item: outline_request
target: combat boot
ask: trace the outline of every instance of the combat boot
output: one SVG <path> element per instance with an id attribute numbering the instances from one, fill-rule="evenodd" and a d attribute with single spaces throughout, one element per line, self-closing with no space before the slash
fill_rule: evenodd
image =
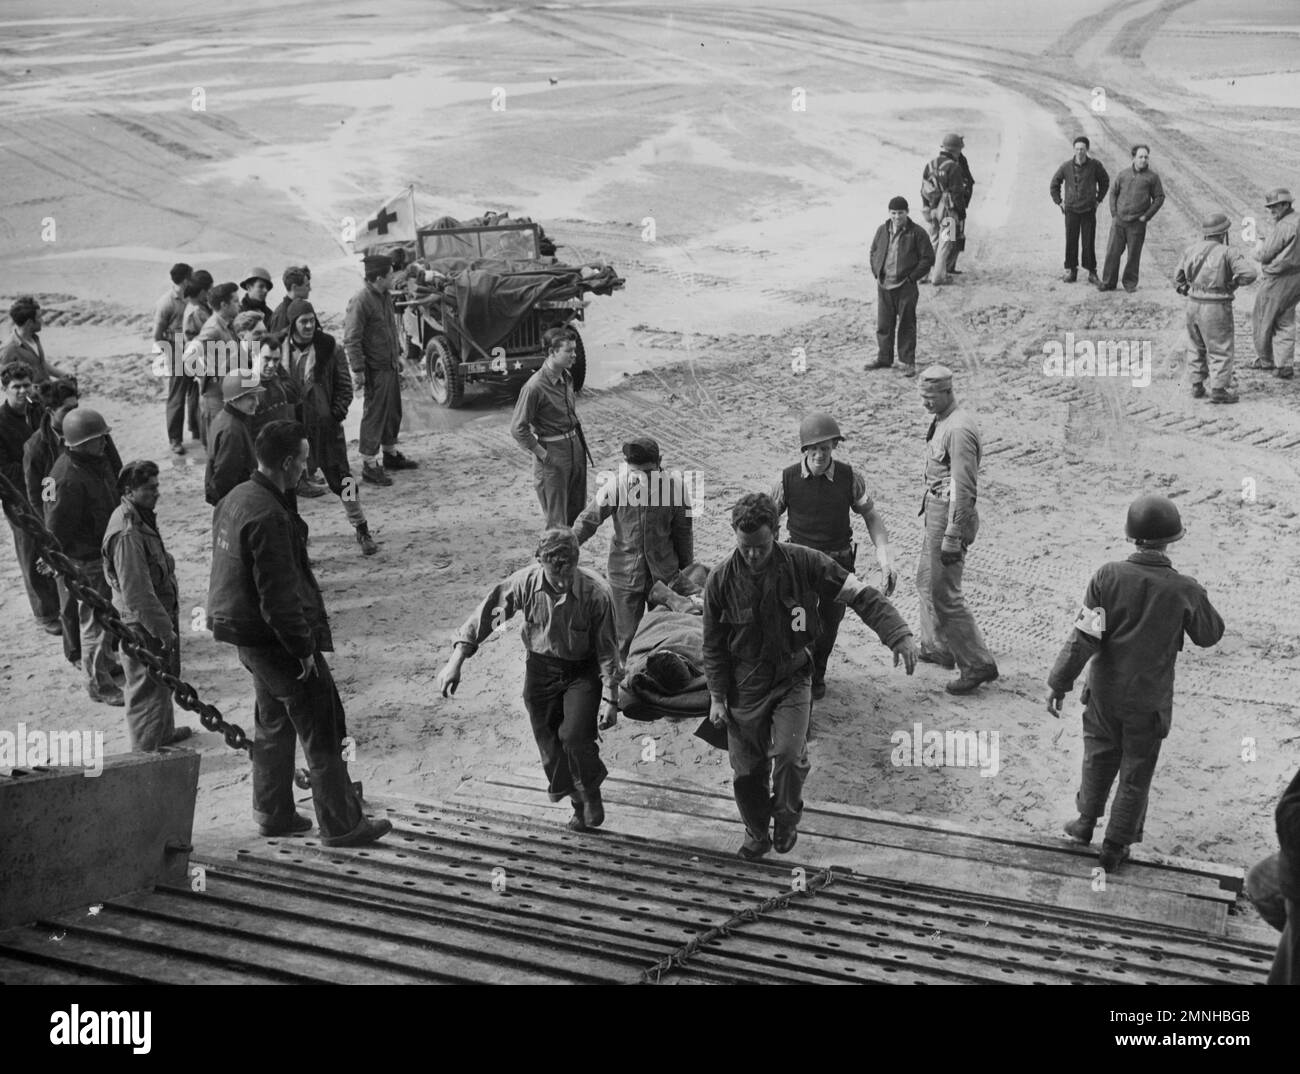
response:
<path id="1" fill-rule="evenodd" d="M 373 555 L 378 552 L 378 548 L 369 531 L 367 523 L 361 523 L 355 527 L 356 540 L 360 546 L 362 553 L 367 556 Z"/>

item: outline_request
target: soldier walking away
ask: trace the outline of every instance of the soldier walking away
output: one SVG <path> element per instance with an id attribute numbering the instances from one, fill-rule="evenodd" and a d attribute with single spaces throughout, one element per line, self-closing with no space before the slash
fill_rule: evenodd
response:
<path id="1" fill-rule="evenodd" d="M 349 301 L 345 317 L 344 348 L 357 391 L 363 392 L 363 411 L 360 435 L 363 480 L 383 486 L 394 484 L 386 471 L 415 469 L 418 463 L 405 457 L 397 448 L 402 415 L 400 376 L 402 354 L 391 290 L 395 276 L 391 257 L 375 254 L 364 257 L 365 282 L 362 289 Z"/>
<path id="2" fill-rule="evenodd" d="M 613 603 L 604 581 L 594 572 L 578 566 L 579 544 L 570 528 L 550 528 L 541 535 L 535 554 L 538 563 L 517 571 L 494 587 L 460 629 L 451 655 L 436 681 L 443 698 L 454 694 L 461 678 L 462 665 L 494 631 L 520 611 L 525 615 L 522 637 L 527 654 L 523 697 L 547 779 L 550 801 L 571 798 L 573 814 L 567 826 L 577 832 L 599 827 L 605 817 L 600 787 L 607 773 L 598 751 L 597 716 L 603 694 L 604 705 L 598 721 L 601 729 L 613 727 L 618 719 L 616 692 L 621 673 L 614 623 Z"/>
<path id="3" fill-rule="evenodd" d="M 261 316 L 264 328 L 269 330 L 272 311 L 266 301 L 266 297 L 273 288 L 273 282 L 267 269 L 260 267 L 253 267 L 239 285 L 245 292 L 240 302 L 240 312 L 255 312 Z"/>
<path id="4" fill-rule="evenodd" d="M 709 718 L 714 727 L 726 727 L 735 799 L 747 833 L 737 855 L 746 860 L 757 860 L 773 848 L 783 855 L 795 847 L 803 809 L 802 790 L 810 769 L 806 744 L 811 709 L 812 651 L 821 632 L 821 604 L 834 601 L 847 604 L 893 653 L 895 667 L 902 661 L 911 676 L 918 654 L 910 629 L 886 598 L 820 551 L 775 541 L 778 524 L 776 505 L 765 493 L 743 495 L 731 512 L 736 550 L 709 573 L 704 596 L 704 661 L 711 701 Z"/>
<path id="5" fill-rule="evenodd" d="M 1089 660 L 1093 660 L 1082 692 L 1084 747 L 1081 782 L 1076 801 L 1079 817 L 1065 826 L 1065 834 L 1078 844 L 1089 845 L 1117 774 L 1120 779 L 1100 854 L 1100 866 L 1109 873 L 1129 856 L 1129 846 L 1142 838 L 1150 786 L 1162 742 L 1171 728 L 1175 661 L 1185 636 L 1201 648 L 1215 645 L 1223 635 L 1224 623 L 1197 581 L 1174 570 L 1165 549 L 1185 534 L 1176 505 L 1163 496 L 1149 495 L 1137 498 L 1128 508 L 1125 531 L 1138 550 L 1125 560 L 1104 564 L 1090 581 L 1073 628 L 1048 677 L 1048 712 L 1059 719 L 1062 701 Z"/>
<path id="6" fill-rule="evenodd" d="M 40 335 L 43 325 L 42 310 L 39 303 L 31 296 L 22 296 L 12 303 L 9 313 L 14 325 L 12 335 L 0 348 L 0 368 L 14 362 L 21 362 L 30 368 L 33 383 L 38 384 L 54 379 L 69 379 L 71 375 L 50 364 L 46 359 Z"/>
<path id="7" fill-rule="evenodd" d="M 1052 178 L 1049 189 L 1050 196 L 1064 216 L 1066 241 L 1063 282 L 1076 282 L 1082 247 L 1082 263 L 1090 284 L 1099 285 L 1095 248 L 1096 209 L 1106 197 L 1110 183 L 1109 175 L 1100 161 L 1089 156 L 1090 140 L 1081 134 L 1073 142 L 1074 155 L 1057 169 Z"/>
<path id="8" fill-rule="evenodd" d="M 696 590 L 683 574 L 694 558 L 692 507 L 682 474 L 663 470 L 659 446 L 653 438 L 641 437 L 623 444 L 625 464 L 614 481 L 601 483 L 596 495 L 579 516 L 573 527 L 579 545 L 585 543 L 607 518 L 613 517 L 613 535 L 609 548 L 607 574 L 612 599 L 620 662 L 626 662 L 629 646 L 644 615 L 651 590 L 658 581 L 680 590 Z"/>
<path id="9" fill-rule="evenodd" d="M 250 479 L 257 469 L 252 417 L 265 390 L 260 384 L 257 375 L 251 371 L 226 374 L 222 390 L 224 401 L 221 412 L 215 417 L 209 430 L 209 449 L 205 472 L 205 501 L 215 508 L 227 494 L 240 484 Z"/>
<path id="10" fill-rule="evenodd" d="M 98 412 L 80 406 L 64 417 L 63 434 L 67 449 L 53 464 L 51 494 L 44 504 L 46 528 L 60 541 L 65 555 L 77 562 L 81 583 L 111 601 L 112 594 L 104 572 L 102 545 L 109 521 L 118 504 L 117 480 L 105 456 L 105 441 L 110 428 Z M 87 691 L 92 700 L 114 706 L 124 706 L 123 692 L 113 680 L 122 670 L 111 652 L 107 635 L 89 604 L 77 601 L 83 669 L 87 679 Z M 65 599 L 66 586 L 59 578 L 60 601 Z"/>
<path id="11" fill-rule="evenodd" d="M 960 668 L 959 676 L 944 687 L 951 694 L 965 694 L 998 677 L 998 670 L 961 592 L 966 550 L 975 541 L 979 525 L 976 502 L 981 440 L 974 414 L 958 406 L 952 389 L 952 372 L 942 365 L 930 366 L 919 378 L 923 407 L 934 416 L 926 437 L 925 490 L 919 514 L 924 518 L 924 535 L 918 559 L 917 583 L 921 636 L 920 660 L 947 668 Z"/>
<path id="12" fill-rule="evenodd" d="M 1203 239 L 1185 249 L 1175 275 L 1177 293 L 1188 297 L 1186 320 L 1190 343 L 1189 350 L 1193 398 L 1206 397 L 1205 380 L 1211 378 L 1210 403 L 1229 404 L 1238 402 L 1234 366 L 1233 298 L 1237 288 L 1255 281 L 1257 274 L 1245 256 L 1228 245 L 1229 217 L 1217 212 L 1202 222 Z"/>
<path id="13" fill-rule="evenodd" d="M 164 652 L 171 675 L 180 676 L 179 594 L 174 558 L 167 552 L 159 531 L 155 511 L 160 494 L 158 466 L 150 460 L 136 460 L 123 468 L 117 485 L 122 499 L 110 517 L 102 547 L 105 575 L 113 594 L 113 601 L 123 621 L 153 649 Z M 145 665 L 123 650 L 125 713 L 131 751 L 151 751 L 189 739 L 192 728 L 175 728 L 171 690 L 148 676 Z"/>
<path id="14" fill-rule="evenodd" d="M 908 204 L 905 198 L 897 195 L 889 201 L 889 219 L 877 229 L 871 248 L 870 259 L 872 273 L 877 282 L 877 359 L 864 367 L 868 370 L 888 368 L 894 363 L 896 331 L 899 363 L 905 377 L 915 377 L 916 313 L 919 292 L 918 283 L 923 282 L 934 263 L 934 251 L 927 234 L 908 217 Z"/>
<path id="15" fill-rule="evenodd" d="M 844 438 L 836 421 L 827 413 L 814 413 L 803 418 L 798 431 L 803 459 L 785 469 L 770 495 L 779 516 L 788 510 L 789 543 L 822 551 L 852 575 L 855 569 L 857 546 L 852 537 L 851 515 L 855 512 L 863 517 L 875 549 L 880 571 L 880 589 L 886 597 L 892 596 L 897 582 L 886 526 L 877 512 L 863 476 L 845 462 L 832 459 L 834 450 Z M 820 603 L 821 630 L 813 649 L 812 700 L 826 696 L 825 673 L 847 605 L 838 600 Z"/>
<path id="16" fill-rule="evenodd" d="M 1118 173 L 1110 187 L 1109 204 L 1112 222 L 1099 290 L 1104 292 L 1115 291 L 1120 280 L 1120 257 L 1127 252 L 1122 279 L 1124 289 L 1131 293 L 1137 289 L 1141 256 L 1146 234 L 1146 226 L 1164 204 L 1165 196 L 1160 178 L 1149 166 L 1149 147 L 1142 143 L 1131 147 L 1132 165 Z"/>
<path id="17" fill-rule="evenodd" d="M 935 256 L 931 282 L 936 285 L 947 284 L 949 274 L 955 271 L 956 255 L 964 245 L 964 224 L 967 190 L 966 179 L 959 162 L 963 141 L 958 134 L 948 134 L 943 139 L 938 156 L 926 164 L 923 172 L 921 192 L 922 210 Z"/>
<path id="18" fill-rule="evenodd" d="M 343 758 L 345 715 L 325 654 L 334 650 L 323 598 L 306 556 L 308 528 L 288 498 L 307 462 L 307 431 L 300 423 L 283 421 L 269 424 L 256 438 L 257 473 L 226 495 L 214 512 L 211 579 L 207 606 L 214 639 L 237 646 L 239 660 L 253 677 L 255 696 L 255 740 L 251 749 L 254 816 L 264 837 L 294 835 L 311 829 L 311 821 L 294 810 L 295 735 L 306 757 L 314 806 L 324 846 L 345 847 L 369 845 L 392 830 L 390 821 L 367 819 Z"/>
<path id="19" fill-rule="evenodd" d="M 557 327 L 546 330 L 542 337 L 547 350 L 546 361 L 524 384 L 517 401 L 511 423 L 511 435 L 523 449 L 534 456 L 534 479 L 536 491 L 548 528 L 571 527 L 586 504 L 587 448 L 576 412 L 576 394 L 569 371 L 576 358 L 576 339 L 569 328 Z"/>
<path id="20" fill-rule="evenodd" d="M 1274 371 L 1277 378 L 1290 379 L 1294 376 L 1294 361 L 1297 303 L 1300 299 L 1300 243 L 1296 240 L 1300 217 L 1294 210 L 1291 191 L 1276 187 L 1266 195 L 1266 205 L 1275 223 L 1270 235 L 1258 245 L 1256 256 L 1261 264 L 1262 284 L 1257 292 L 1253 312 L 1253 335 L 1257 357 L 1252 368 Z"/>
<path id="21" fill-rule="evenodd" d="M 78 384 L 74 377 L 66 380 L 48 381 L 38 387 L 45 409 L 36 432 L 24 444 L 22 456 L 23 476 L 29 501 L 40 514 L 47 499 L 45 481 L 50 474 L 57 458 L 67 450 L 63 437 L 63 423 L 66 416 L 79 406 Z M 77 599 L 66 587 L 58 586 L 52 575 L 49 582 L 56 589 L 65 657 L 75 667 L 80 667 L 82 660 L 80 636 L 79 605 Z M 104 454 L 110 474 L 120 474 L 123 462 L 110 434 L 104 437 Z"/>
<path id="22" fill-rule="evenodd" d="M 363 555 L 375 555 L 378 551 L 360 502 L 360 485 L 352 477 L 343 424 L 353 398 L 352 381 L 335 338 L 322 330 L 312 304 L 304 299 L 295 299 L 287 310 L 290 331 L 281 348 L 283 363 L 301 401 L 301 413 L 310 444 L 310 458 L 320 466 L 329 490 L 339 497 Z M 304 487 L 300 481 L 299 495 Z"/>
<path id="23" fill-rule="evenodd" d="M 33 382 L 30 368 L 23 362 L 11 362 L 0 368 L 0 383 L 3 387 L 4 399 L 0 407 L 0 471 L 22 495 L 29 496 L 24 481 L 23 461 L 25 444 L 38 431 L 42 410 L 32 399 Z M 15 552 L 32 612 L 38 626 L 51 635 L 62 633 L 58 592 L 54 579 L 39 570 L 39 545 L 17 522 L 6 507 L 5 513 L 13 534 Z M 39 487 L 36 505 L 41 503 Z"/>
<path id="24" fill-rule="evenodd" d="M 184 316 L 186 308 L 184 288 L 194 272 L 187 263 L 175 263 L 170 270 L 171 289 L 159 298 L 155 306 L 153 331 L 154 353 L 164 353 L 169 356 L 172 367 L 168 376 L 168 387 L 165 408 L 165 422 L 171 451 L 179 456 L 187 453 L 183 444 L 184 418 L 189 392 L 193 379 L 184 377 L 178 367 L 185 347 L 178 342 L 183 339 Z M 196 411 L 192 427 L 198 425 Z"/>

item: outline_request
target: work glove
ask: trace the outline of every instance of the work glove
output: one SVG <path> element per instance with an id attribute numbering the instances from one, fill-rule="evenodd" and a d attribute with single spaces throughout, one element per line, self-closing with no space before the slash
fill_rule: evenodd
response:
<path id="1" fill-rule="evenodd" d="M 896 668 L 901 660 L 905 666 L 907 675 L 913 675 L 919 656 L 919 648 L 913 636 L 909 635 L 893 646 L 894 659 L 893 663 Z"/>
<path id="2" fill-rule="evenodd" d="M 1182 296 L 1188 296 L 1190 289 L 1190 284 L 1184 283 L 1177 286 L 1176 289 L 1177 293 Z"/>

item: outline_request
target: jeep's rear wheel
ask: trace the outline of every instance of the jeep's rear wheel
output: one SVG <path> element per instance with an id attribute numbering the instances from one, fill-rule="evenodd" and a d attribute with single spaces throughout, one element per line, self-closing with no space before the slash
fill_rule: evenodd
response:
<path id="1" fill-rule="evenodd" d="M 575 339 L 575 359 L 571 371 L 573 385 L 575 392 L 580 391 L 584 385 L 587 371 L 587 365 L 584 345 L 581 337 L 576 328 L 569 327 Z"/>
<path id="2" fill-rule="evenodd" d="M 424 367 L 429 379 L 431 395 L 436 403 L 447 408 L 455 408 L 461 405 L 464 392 L 464 383 L 458 362 L 452 355 L 445 336 L 435 335 L 429 339 L 424 352 Z"/>

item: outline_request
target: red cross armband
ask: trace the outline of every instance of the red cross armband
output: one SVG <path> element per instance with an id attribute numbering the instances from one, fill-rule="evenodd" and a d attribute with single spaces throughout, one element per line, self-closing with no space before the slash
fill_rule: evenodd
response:
<path id="1" fill-rule="evenodd" d="M 1073 624 L 1074 629 L 1098 641 L 1102 641 L 1106 628 L 1106 618 L 1103 606 L 1092 609 L 1085 606 L 1081 607 Z"/>

